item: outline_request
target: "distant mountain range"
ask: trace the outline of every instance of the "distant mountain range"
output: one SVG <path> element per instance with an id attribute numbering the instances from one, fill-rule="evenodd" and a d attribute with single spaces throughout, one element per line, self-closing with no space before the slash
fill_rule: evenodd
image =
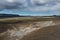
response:
<path id="1" fill-rule="evenodd" d="M 23 16 L 16 14 L 8 14 L 0 13 L 0 18 L 4 18 L 15 17 L 34 17 L 32 16 Z M 60 15 L 56 16 L 58 15 L 53 15 L 49 17 L 51 17 L 60 17 Z M 43 17 L 47 17 L 49 16 L 42 16 Z M 38 16 L 38 17 L 42 17 L 40 16 Z M 36 16 L 36 17 L 37 17 L 37 16 Z"/>
<path id="2" fill-rule="evenodd" d="M 0 14 L 0 18 L 12 17 L 22 17 L 20 15 L 12 14 Z"/>

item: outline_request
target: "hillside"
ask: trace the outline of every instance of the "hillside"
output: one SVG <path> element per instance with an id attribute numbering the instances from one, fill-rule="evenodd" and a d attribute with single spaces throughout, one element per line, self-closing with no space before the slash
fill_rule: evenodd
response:
<path id="1" fill-rule="evenodd" d="M 20 15 L 14 14 L 2 14 L 4 13 L 0 14 L 0 18 L 4 18 L 15 17 L 20 17 Z"/>

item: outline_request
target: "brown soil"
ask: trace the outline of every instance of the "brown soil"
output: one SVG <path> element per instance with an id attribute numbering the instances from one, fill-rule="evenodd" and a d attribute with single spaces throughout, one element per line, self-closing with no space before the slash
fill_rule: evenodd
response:
<path id="1" fill-rule="evenodd" d="M 39 30 L 35 31 L 28 35 L 23 37 L 21 40 L 60 40 L 60 25 L 55 25 L 57 26 L 52 26 L 43 28 Z"/>
<path id="2" fill-rule="evenodd" d="M 28 34 L 22 38 L 21 40 L 60 40 L 60 25 L 50 26 L 43 28 L 39 30 L 36 30 L 36 31 L 30 33 L 30 34 Z M 19 28 L 19 27 L 30 27 L 30 24 L 32 26 L 35 25 L 34 22 L 31 22 L 31 23 L 0 24 L 0 33 L 2 33 L 8 30 L 8 29 L 15 29 L 13 27 Z M 55 23 L 60 24 L 60 21 L 57 22 L 56 20 Z M 1 40 L 4 40 L 3 37 L 0 37 Z M 4 36 L 5 39 L 6 35 Z M 32 24 L 32 25 L 31 24 Z M 40 25 L 40 24 L 39 24 Z"/>

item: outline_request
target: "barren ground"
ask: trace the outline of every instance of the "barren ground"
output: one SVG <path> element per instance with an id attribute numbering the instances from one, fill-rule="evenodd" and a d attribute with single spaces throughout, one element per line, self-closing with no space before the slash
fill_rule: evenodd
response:
<path id="1" fill-rule="evenodd" d="M 26 18 L 28 19 L 24 18 L 22 19 L 20 18 L 21 19 L 17 18 L 16 19 L 14 18 L 15 19 L 12 18 L 8 19 L 10 18 L 6 19 L 8 18 L 4 19 L 0 19 L 0 40 L 60 40 L 60 19 L 58 18 Z"/>

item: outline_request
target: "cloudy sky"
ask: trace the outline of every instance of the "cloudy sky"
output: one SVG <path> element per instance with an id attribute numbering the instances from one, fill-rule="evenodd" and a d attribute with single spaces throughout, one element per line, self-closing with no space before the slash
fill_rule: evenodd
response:
<path id="1" fill-rule="evenodd" d="M 0 0 L 0 13 L 15 14 L 26 15 L 31 15 L 35 16 L 38 15 L 36 16 L 49 15 L 60 15 L 60 0 Z"/>

